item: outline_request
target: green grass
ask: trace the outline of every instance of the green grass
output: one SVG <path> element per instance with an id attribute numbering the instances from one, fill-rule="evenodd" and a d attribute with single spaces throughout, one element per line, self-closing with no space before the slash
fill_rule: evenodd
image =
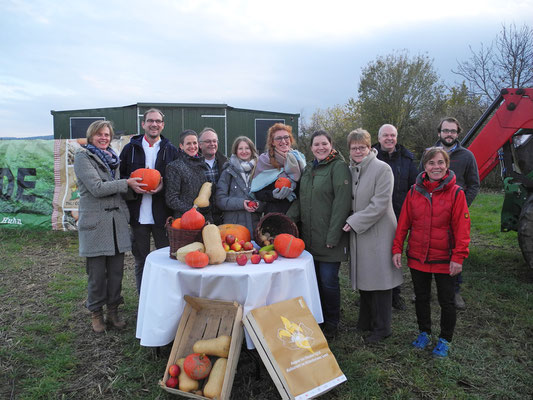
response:
<path id="1" fill-rule="evenodd" d="M 321 398 L 331 399 L 523 399 L 532 397 L 533 355 L 533 271 L 527 268 L 517 245 L 516 232 L 502 233 L 499 227 L 500 211 L 503 195 L 482 192 L 471 207 L 472 223 L 471 255 L 465 263 L 463 292 L 468 309 L 459 313 L 450 358 L 436 361 L 428 351 L 414 351 L 410 345 L 417 332 L 409 272 L 405 267 L 403 290 L 408 309 L 402 312 L 393 311 L 393 335 L 382 344 L 374 347 L 365 346 L 362 337 L 349 329 L 356 324 L 359 295 L 350 289 L 346 265 L 341 270 L 342 298 L 342 314 L 339 336 L 329 344 L 348 380 Z M 0 398 L 27 399 L 176 399 L 156 386 L 163 374 L 170 348 L 163 347 L 158 357 L 153 349 L 141 347 L 135 336 L 135 320 L 138 302 L 131 259 L 127 258 L 123 289 L 125 300 L 123 311 L 129 324 L 123 332 L 111 330 L 100 336 L 91 332 L 89 313 L 85 310 L 86 278 L 84 262 L 77 254 L 77 234 L 68 232 L 36 232 L 0 230 L 0 383 Z M 231 399 L 270 399 L 280 397 L 265 368 L 261 365 L 261 378 L 256 380 L 254 360 L 245 352 L 241 352 Z M 438 305 L 434 299 L 432 306 L 435 329 L 438 333 Z"/>

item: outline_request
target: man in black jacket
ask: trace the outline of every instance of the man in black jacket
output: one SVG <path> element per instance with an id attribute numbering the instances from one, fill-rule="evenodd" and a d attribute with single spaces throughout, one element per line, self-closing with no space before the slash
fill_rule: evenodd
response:
<path id="1" fill-rule="evenodd" d="M 160 185 L 152 191 L 148 192 L 144 190 L 138 191 L 133 199 L 127 201 L 130 214 L 130 223 L 132 235 L 132 250 L 135 260 L 135 273 L 137 289 L 140 294 L 141 283 L 145 260 L 150 251 L 150 238 L 153 237 L 156 248 L 167 247 L 169 243 L 164 227 L 167 217 L 173 214 L 166 205 L 164 192 L 163 179 L 161 179 Z M 145 133 L 131 138 L 130 142 L 123 149 L 120 155 L 120 170 L 121 178 L 129 178 L 130 174 L 137 169 L 142 168 L 157 169 L 163 178 L 167 164 L 177 158 L 178 150 L 169 140 L 160 135 L 164 127 L 164 115 L 160 110 L 152 108 L 145 112 L 142 124 Z"/>
<path id="2" fill-rule="evenodd" d="M 396 127 L 390 124 L 383 124 L 378 131 L 378 144 L 372 146 L 378 150 L 377 158 L 385 162 L 391 167 L 394 177 L 394 185 L 392 199 L 393 207 L 397 220 L 399 217 L 401 209 L 406 196 L 410 188 L 415 182 L 418 173 L 413 154 L 403 146 L 397 143 L 397 131 Z M 399 310 L 406 310 L 405 302 L 401 295 L 401 287 L 393 288 L 392 301 L 392 306 Z"/>

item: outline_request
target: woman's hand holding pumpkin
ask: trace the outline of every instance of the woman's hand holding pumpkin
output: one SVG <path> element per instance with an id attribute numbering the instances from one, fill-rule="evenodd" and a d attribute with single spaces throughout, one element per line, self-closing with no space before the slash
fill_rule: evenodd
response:
<path id="1" fill-rule="evenodd" d="M 141 194 L 147 193 L 148 192 L 142 188 L 148 185 L 144 183 L 140 183 L 141 180 L 142 182 L 142 177 L 137 177 L 131 178 L 131 177 L 127 179 L 127 183 L 131 188 L 134 192 Z"/>
<path id="2" fill-rule="evenodd" d="M 278 188 L 274 189 L 272 193 L 273 197 L 279 200 L 282 200 L 288 197 L 293 191 L 293 189 L 288 187 L 281 187 L 283 188 Z"/>

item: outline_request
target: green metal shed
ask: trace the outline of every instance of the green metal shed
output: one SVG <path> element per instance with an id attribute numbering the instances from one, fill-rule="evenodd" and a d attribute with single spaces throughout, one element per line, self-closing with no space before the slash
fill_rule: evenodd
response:
<path id="1" fill-rule="evenodd" d="M 227 155 L 235 138 L 242 135 L 249 137 L 256 145 L 260 153 L 264 150 L 268 128 L 278 121 L 292 126 L 295 139 L 298 135 L 298 123 L 300 114 L 296 114 L 235 108 L 224 104 L 166 103 L 138 103 L 132 105 L 117 107 L 56 111 L 52 110 L 54 129 L 54 139 L 65 139 L 85 137 L 87 128 L 94 120 L 108 120 L 112 121 L 117 135 L 143 134 L 141 123 L 145 111 L 151 108 L 158 108 L 164 113 L 165 127 L 162 134 L 178 146 L 180 133 L 186 129 L 192 129 L 199 133 L 204 127 L 211 127 L 216 131 L 219 137 L 219 150 Z"/>

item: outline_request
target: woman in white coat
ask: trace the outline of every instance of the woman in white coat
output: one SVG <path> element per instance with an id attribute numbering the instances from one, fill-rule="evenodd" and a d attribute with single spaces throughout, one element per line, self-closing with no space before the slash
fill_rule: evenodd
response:
<path id="1" fill-rule="evenodd" d="M 352 174 L 352 214 L 347 219 L 343 229 L 350 234 L 350 244 L 351 266 L 350 274 L 352 289 L 360 291 L 360 311 L 356 329 L 371 332 L 366 338 L 364 343 L 371 344 L 376 343 L 391 335 L 392 289 L 403 282 L 402 272 L 392 264 L 391 250 L 397 224 L 392 204 L 392 196 L 394 179 L 391 167 L 376 158 L 377 151 L 371 148 L 370 133 L 361 129 L 356 129 L 349 134 L 347 139 L 350 152 L 350 170 Z"/>

